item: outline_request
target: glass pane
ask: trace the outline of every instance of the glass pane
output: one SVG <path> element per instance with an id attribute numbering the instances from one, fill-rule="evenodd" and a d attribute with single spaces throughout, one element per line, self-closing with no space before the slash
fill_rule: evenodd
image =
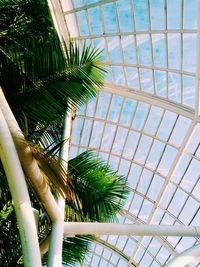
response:
<path id="1" fill-rule="evenodd" d="M 183 34 L 183 70 L 186 71 L 195 73 L 196 69 L 196 46 L 197 42 L 196 38 L 196 34 Z"/>
<path id="2" fill-rule="evenodd" d="M 132 164 L 129 174 L 128 179 L 128 184 L 131 188 L 135 189 L 140 176 L 142 171 L 142 167 L 136 164 Z"/>
<path id="3" fill-rule="evenodd" d="M 104 22 L 106 33 L 110 33 L 117 32 L 117 26 L 115 13 L 114 4 L 112 3 L 107 3 L 109 4 L 102 5 L 102 9 L 104 20 Z"/>
<path id="4" fill-rule="evenodd" d="M 109 152 L 111 148 L 115 134 L 116 130 L 116 126 L 114 125 L 106 124 L 106 125 L 103 136 L 101 145 L 101 149 Z"/>
<path id="5" fill-rule="evenodd" d="M 118 127 L 116 136 L 115 137 L 114 143 L 112 148 L 112 152 L 116 154 L 121 155 L 122 151 L 128 131 L 127 129 L 120 127 Z"/>
<path id="6" fill-rule="evenodd" d="M 172 73 L 173 72 L 168 72 L 168 95 L 169 99 L 179 102 L 181 102 L 181 78 L 180 74 Z"/>
<path id="7" fill-rule="evenodd" d="M 151 109 L 149 114 L 148 117 L 144 130 L 146 132 L 153 135 L 156 133 L 158 125 L 160 121 L 163 111 L 162 109 L 158 108 L 153 106 Z"/>
<path id="8" fill-rule="evenodd" d="M 162 174 L 166 176 L 168 173 L 172 165 L 177 154 L 177 149 L 174 148 L 170 146 L 167 146 L 165 150 L 162 158 L 160 163 L 158 167 L 158 171 Z"/>
<path id="9" fill-rule="evenodd" d="M 139 145 L 134 159 L 139 162 L 143 164 L 145 161 L 149 150 L 152 142 L 152 138 L 148 137 L 149 136 L 142 135 L 142 137 L 141 137 Z"/>
<path id="10" fill-rule="evenodd" d="M 173 197 L 171 202 L 168 208 L 168 209 L 173 215 L 177 216 L 184 204 L 187 197 L 187 194 L 181 190 L 179 189 L 178 188 L 174 196 Z M 178 202 L 178 206 L 177 204 Z"/>
<path id="11" fill-rule="evenodd" d="M 135 36 L 137 37 L 138 54 L 138 60 L 139 64 L 144 65 L 152 65 L 151 55 L 150 42 L 149 35 L 145 34 L 146 35 L 143 34 Z"/>
<path id="12" fill-rule="evenodd" d="M 187 76 L 188 75 L 183 75 L 183 103 L 189 106 L 194 107 L 195 103 L 195 86 L 196 82 L 195 81 L 195 77 Z"/>
<path id="13" fill-rule="evenodd" d="M 120 124 L 127 126 L 130 126 L 131 121 L 132 121 L 133 114 L 135 110 L 136 105 L 136 101 L 131 99 L 126 99 L 124 103 L 120 119 Z"/>
<path id="14" fill-rule="evenodd" d="M 139 214 L 139 218 L 143 221 L 146 222 L 151 214 L 151 212 L 153 208 L 154 204 L 149 201 L 145 199 L 140 212 Z"/>
<path id="15" fill-rule="evenodd" d="M 120 45 L 119 40 L 119 38 L 117 37 L 110 37 L 108 38 L 107 39 L 108 45 L 108 49 L 110 60 L 113 63 L 118 62 L 122 62 L 121 53 Z"/>
<path id="16" fill-rule="evenodd" d="M 123 159 L 121 159 L 120 165 L 118 171 L 118 175 L 122 175 L 126 177 L 128 173 L 131 162 Z"/>
<path id="17" fill-rule="evenodd" d="M 153 174 L 154 173 L 146 169 L 144 169 L 140 178 L 139 183 L 137 188 L 137 192 L 138 191 L 145 195 L 147 191 L 151 181 Z"/>
<path id="18" fill-rule="evenodd" d="M 151 29 L 154 30 L 160 30 L 164 29 L 165 14 L 164 10 L 165 2 L 164 0 L 150 0 L 150 4 L 151 22 Z"/>
<path id="19" fill-rule="evenodd" d="M 157 135 L 160 138 L 164 140 L 168 140 L 175 123 L 177 118 L 177 114 L 167 111 L 166 111 L 164 115 L 161 123 L 158 130 Z"/>
<path id="20" fill-rule="evenodd" d="M 166 44 L 165 35 L 163 34 L 152 34 L 153 53 L 154 66 L 158 67 L 162 67 L 165 68 L 166 66 Z"/>
<path id="21" fill-rule="evenodd" d="M 159 163 L 161 157 L 164 150 L 165 144 L 164 144 L 159 141 L 155 140 L 152 147 L 151 146 L 151 150 L 147 160 L 147 163 L 146 163 L 151 169 L 155 169 L 156 168 L 158 163 Z"/>
<path id="22" fill-rule="evenodd" d="M 166 86 L 167 88 L 166 79 L 166 72 L 162 71 L 154 71 L 155 83 L 155 85 L 156 95 L 164 97 L 168 96 L 167 95 L 167 90 Z"/>
<path id="23" fill-rule="evenodd" d="M 147 193 L 147 196 L 151 198 L 152 200 L 156 201 L 159 195 L 161 190 L 164 183 L 164 179 L 158 175 L 154 175 L 153 180 L 152 178 L 152 182 L 149 189 Z"/>
<path id="24" fill-rule="evenodd" d="M 174 33 L 169 33 L 168 36 L 168 68 L 171 69 L 175 69 L 179 70 L 180 69 L 181 61 L 181 41 L 180 34 Z"/>
<path id="25" fill-rule="evenodd" d="M 136 31 L 143 31 L 148 30 L 148 19 L 149 21 L 148 14 L 148 7 L 147 0 L 143 0 L 137 1 L 139 0 L 133 0 L 133 4 L 134 10 L 135 19 Z"/>
<path id="26" fill-rule="evenodd" d="M 181 17 L 181 0 L 167 0 L 167 23 L 168 29 L 180 29 Z"/>
<path id="27" fill-rule="evenodd" d="M 119 0 L 116 2 L 118 15 L 120 30 L 122 32 L 133 32 L 133 26 L 132 15 L 130 3 L 130 0 Z"/>
<path id="28" fill-rule="evenodd" d="M 108 116 L 108 120 L 110 121 L 117 122 L 119 117 L 120 112 L 123 100 L 123 97 L 115 95 L 112 98 L 112 100 Z"/>
<path id="29" fill-rule="evenodd" d="M 80 143 L 81 146 L 88 146 L 88 144 L 90 136 L 92 124 L 92 120 L 85 120 L 84 126 L 82 134 L 81 142 Z"/>
<path id="30" fill-rule="evenodd" d="M 84 0 L 73 0 L 74 4 L 75 9 L 76 8 L 80 7 L 84 5 Z M 65 0 L 65 1 L 66 1 L 67 0 Z"/>
<path id="31" fill-rule="evenodd" d="M 95 148 L 99 148 L 102 136 L 103 128 L 103 124 L 102 122 L 94 121 L 92 134 L 91 136 L 90 143 L 90 147 Z"/>
<path id="32" fill-rule="evenodd" d="M 101 20 L 100 11 L 98 7 L 96 7 L 88 9 L 88 17 L 89 17 L 91 33 L 95 35 L 95 34 L 99 35 L 103 33 Z"/>
<path id="33" fill-rule="evenodd" d="M 170 144 L 171 143 L 177 146 L 181 146 L 183 140 L 186 134 L 191 123 L 191 120 L 181 116 L 179 117 L 174 129 L 173 130 L 170 140 Z"/>
<path id="34" fill-rule="evenodd" d="M 135 152 L 135 150 L 137 146 L 139 138 L 139 133 L 132 131 L 130 131 L 128 135 L 128 136 L 125 146 L 123 153 L 123 157 L 124 156 L 129 159 L 132 159 Z"/>
<path id="35" fill-rule="evenodd" d="M 184 188 L 186 191 L 191 192 L 191 191 L 194 187 L 199 178 L 200 168 L 200 161 L 193 159 L 190 164 L 180 184 L 182 188 Z"/>
<path id="36" fill-rule="evenodd" d="M 183 21 L 183 25 L 184 29 L 196 29 L 197 27 L 197 23 L 198 5 L 198 0 L 184 0 L 184 8 Z"/>
<path id="37" fill-rule="evenodd" d="M 171 180 L 177 183 L 178 184 L 182 178 L 191 160 L 191 158 L 187 155 L 182 155 L 180 159 L 176 168 L 172 175 Z"/>
<path id="38" fill-rule="evenodd" d="M 94 40 L 93 38 L 93 43 L 96 48 L 101 50 L 101 52 L 102 50 L 101 55 L 103 59 L 103 61 L 108 61 L 107 56 L 107 52 L 105 42 L 105 38 L 95 38 Z"/>
<path id="39" fill-rule="evenodd" d="M 121 37 L 121 41 L 123 53 L 124 61 L 125 63 L 136 64 L 136 53 L 135 44 L 133 36 L 129 35 L 131 36 L 123 36 Z"/>
<path id="40" fill-rule="evenodd" d="M 140 69 L 140 76 L 142 91 L 149 93 L 154 93 L 154 87 L 153 83 L 152 70 L 146 69 Z"/>
<path id="41" fill-rule="evenodd" d="M 97 108 L 95 115 L 95 117 L 103 119 L 107 118 L 106 117 L 107 111 L 110 99 L 110 94 L 103 92 L 102 91 L 99 95 L 98 99 Z"/>
<path id="42" fill-rule="evenodd" d="M 73 127 L 72 138 L 72 144 L 76 144 L 78 145 L 80 141 L 81 132 L 82 132 L 83 123 L 83 119 L 79 118 L 77 118 L 74 123 Z"/>
<path id="43" fill-rule="evenodd" d="M 126 74 L 126 75 L 128 86 L 132 88 L 137 90 L 138 88 L 139 90 L 139 85 L 138 70 L 137 68 L 127 67 L 125 68 Z"/>
<path id="44" fill-rule="evenodd" d="M 80 31 L 80 34 L 83 36 L 89 35 L 88 24 L 87 25 L 86 13 L 85 11 L 81 11 L 76 13 L 78 20 L 79 27 Z"/>
<path id="45" fill-rule="evenodd" d="M 94 116 L 95 108 L 96 104 L 96 100 L 98 99 L 92 98 L 87 104 L 86 115 L 92 117 Z"/>
<path id="46" fill-rule="evenodd" d="M 113 80 L 114 84 L 120 85 L 123 86 L 125 85 L 125 79 L 123 67 L 115 66 L 113 66 L 112 69 Z"/>
<path id="47" fill-rule="evenodd" d="M 132 127 L 136 129 L 141 130 L 144 124 L 144 122 L 146 118 L 149 107 L 149 105 L 144 103 L 139 103 L 137 107 L 137 108 L 133 122 Z"/>
<path id="48" fill-rule="evenodd" d="M 98 0 L 84 0 L 86 1 L 86 5 L 87 5 L 98 2 Z"/>

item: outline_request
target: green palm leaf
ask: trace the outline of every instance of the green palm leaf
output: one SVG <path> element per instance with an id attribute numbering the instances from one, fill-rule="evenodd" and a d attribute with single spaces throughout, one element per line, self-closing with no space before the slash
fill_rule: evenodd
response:
<path id="1" fill-rule="evenodd" d="M 57 37 L 49 38 L 38 41 L 32 38 L 24 43 L 23 50 L 16 46 L 8 51 L 5 63 L 2 68 L 2 75 L 1 80 L 7 82 L 2 82 L 3 89 L 8 100 L 19 122 L 24 118 L 24 113 L 29 124 L 29 131 L 37 140 L 43 134 L 46 129 L 55 125 L 63 121 L 67 110 L 71 109 L 83 104 L 90 98 L 96 95 L 96 88 L 102 86 L 105 71 L 101 64 L 99 51 L 92 48 L 84 46 L 80 55 L 78 44 L 71 41 L 69 43 L 69 49 L 66 48 L 66 58 L 64 56 Z M 12 91 L 10 86 L 13 86 L 7 78 L 12 75 L 18 86 Z"/>
<path id="2" fill-rule="evenodd" d="M 122 176 L 118 176 L 116 172 L 112 171 L 109 166 L 102 161 L 96 158 L 92 151 L 86 151 L 75 158 L 69 161 L 68 169 L 70 177 L 73 183 L 74 187 L 74 197 L 75 201 L 72 203 L 67 202 L 67 206 L 68 205 L 83 216 L 89 220 L 94 221 L 104 222 L 109 221 L 113 221 L 117 213 L 121 210 L 124 203 L 126 199 L 128 192 L 126 185 L 126 179 Z"/>
<path id="3" fill-rule="evenodd" d="M 63 253 L 62 260 L 64 265 L 67 266 L 72 267 L 76 265 L 78 263 L 82 263 L 85 257 L 85 254 L 89 252 L 90 251 L 91 243 L 91 242 L 95 240 L 95 237 L 90 235 L 85 235 L 85 236 L 65 237 L 63 241 Z M 43 260 L 43 264 L 46 264 L 47 260 L 47 255 L 46 253 L 43 257 L 42 262 Z"/>
<path id="4" fill-rule="evenodd" d="M 74 264 L 81 263 L 79 264 L 83 263 L 84 257 L 85 259 L 85 254 L 89 252 L 91 247 L 91 242 L 95 240 L 95 236 L 91 236 L 87 235 L 89 236 L 77 236 L 68 238 L 64 238 L 63 247 L 63 264 L 67 265 L 65 266 L 70 266 L 72 267 L 76 265 Z"/>

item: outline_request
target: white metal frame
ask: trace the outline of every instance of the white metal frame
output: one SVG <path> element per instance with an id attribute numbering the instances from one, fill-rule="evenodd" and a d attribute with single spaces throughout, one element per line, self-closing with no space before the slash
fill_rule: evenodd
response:
<path id="1" fill-rule="evenodd" d="M 78 222 L 64 222 L 64 232 L 65 236 L 86 235 L 111 235 L 144 236 L 187 236 L 200 237 L 200 227 L 193 226 L 159 225 L 152 225 L 130 224 L 116 224 L 110 223 Z"/>

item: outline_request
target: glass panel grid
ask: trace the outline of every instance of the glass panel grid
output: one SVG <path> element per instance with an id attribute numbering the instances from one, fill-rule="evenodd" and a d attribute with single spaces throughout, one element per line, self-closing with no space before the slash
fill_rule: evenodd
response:
<path id="1" fill-rule="evenodd" d="M 200 170 L 198 151 L 200 146 L 199 136 L 200 126 L 197 125 L 186 147 L 185 153 L 180 157 L 177 167 L 172 174 L 170 182 L 166 183 L 168 172 L 162 170 L 161 166 L 165 166 L 169 165 L 168 169 L 170 169 L 173 161 L 169 164 L 167 159 L 162 163 L 167 154 L 172 158 L 172 151 L 175 151 L 175 157 L 181 146 L 188 130 L 191 125 L 191 120 L 166 110 L 131 99 L 124 97 L 101 92 L 96 100 L 91 102 L 94 110 L 93 117 L 86 116 L 88 110 L 91 115 L 90 103 L 87 104 L 82 113 L 77 115 L 76 120 L 81 120 L 83 129 L 78 131 L 74 128 L 74 132 L 81 132 L 83 139 L 84 133 L 84 127 L 88 128 L 89 135 L 93 136 L 93 129 L 87 126 L 89 121 L 95 127 L 95 122 L 101 123 L 102 131 L 98 131 L 100 142 L 94 141 L 92 148 L 89 142 L 88 145 L 77 144 L 72 142 L 72 148 L 78 148 L 77 153 L 79 153 L 84 149 L 90 148 L 95 149 L 98 155 L 111 164 L 111 166 L 127 177 L 131 192 L 124 211 L 127 216 L 138 219 L 142 223 L 182 224 L 184 223 L 188 224 L 195 223 L 199 217 L 199 188 L 198 177 L 191 173 L 192 170 Z M 120 237 L 117 237 L 116 241 L 113 239 L 111 243 L 140 265 L 145 265 L 146 261 L 151 259 L 150 267 L 155 265 L 162 266 L 169 258 L 171 254 L 165 252 L 165 248 L 170 247 L 176 249 L 172 240 L 168 238 L 161 242 L 160 250 L 154 255 L 149 252 L 148 248 L 144 249 L 144 253 L 141 257 L 137 259 L 137 251 L 141 246 L 142 238 L 136 241 L 137 245 L 133 255 L 127 247 L 127 242 L 135 242 L 128 239 L 119 243 Z M 185 127 L 180 140 L 176 141 L 176 136 L 183 127 L 182 123 Z M 156 221 L 155 218 L 158 209 L 162 211 L 160 219 Z M 141 126 L 134 123 L 137 118 L 143 118 Z M 105 97 L 105 110 L 100 107 Z M 144 146 L 144 140 L 146 140 L 145 148 L 140 153 L 140 146 Z M 193 211 L 188 210 L 191 204 L 195 207 Z M 119 136 L 124 137 L 118 139 L 118 131 L 122 131 Z M 191 177 L 192 174 L 193 180 L 188 181 L 187 177 Z M 109 142 L 105 142 L 106 136 L 109 137 Z M 177 209 L 177 201 L 179 201 L 179 209 Z M 188 182 L 192 185 L 188 188 Z M 108 236 L 106 242 L 110 242 Z M 162 242 L 168 242 L 164 246 Z M 85 140 L 89 139 L 86 135 Z M 152 123 L 152 127 L 148 126 Z M 76 129 L 76 122 L 74 126 Z"/>
<path id="2" fill-rule="evenodd" d="M 71 149 L 71 158 L 88 148 L 94 149 L 98 155 L 113 166 L 121 174 L 126 175 L 131 192 L 124 211 L 126 220 L 143 223 L 172 224 L 187 224 L 198 225 L 200 217 L 199 202 L 200 184 L 199 180 L 200 170 L 200 125 L 196 126 L 188 143 L 184 141 L 191 126 L 191 120 L 172 112 L 141 102 L 120 96 L 105 93 L 89 103 L 78 113 L 73 126 Z M 64 1 L 61 1 L 66 18 L 73 15 L 79 35 L 75 36 L 81 43 L 85 40 L 104 50 L 105 63 L 110 71 L 106 79 L 109 86 L 111 82 L 121 89 L 125 88 L 146 95 L 151 95 L 195 109 L 195 89 L 197 22 L 197 0 L 175 0 L 148 0 L 87 1 L 71 1 L 71 8 L 65 6 Z M 195 244 L 196 239 L 190 239 L 177 237 L 149 238 L 118 238 L 111 240 L 107 236 L 106 241 L 122 251 L 131 261 L 135 262 L 140 266 L 162 266 L 174 255 Z M 104 249 L 99 255 L 93 248 L 92 257 L 82 266 L 127 266 L 119 256 L 115 257 Z M 130 243 L 134 246 L 132 251 L 128 248 Z M 179 200 L 179 209 L 175 206 Z M 121 133 L 124 138 L 120 140 Z M 109 138 L 109 142 L 105 142 Z M 186 145 L 185 149 L 181 149 Z"/>
<path id="3" fill-rule="evenodd" d="M 106 64 L 112 67 L 108 80 L 119 86 L 127 87 L 133 90 L 141 90 L 147 93 L 166 98 L 192 108 L 194 108 L 195 85 L 192 79 L 194 79 L 196 70 L 196 59 L 197 15 L 197 0 L 193 0 L 191 4 L 184 0 L 174 1 L 170 0 L 146 1 L 148 0 L 133 1 L 135 0 L 101 2 L 97 1 L 88 2 L 80 1 L 76 2 L 72 1 L 72 8 L 69 10 L 64 9 L 65 4 L 63 0 L 63 8 L 66 16 L 75 14 L 79 36 L 75 36 L 81 41 L 86 40 L 104 39 L 106 52 L 104 55 Z M 152 73 L 152 84 L 148 90 L 144 89 L 143 74 L 148 68 L 156 71 Z M 136 68 L 138 77 L 139 84 L 132 81 L 130 76 L 126 72 L 125 68 L 129 67 Z M 162 72 L 167 81 L 162 81 L 162 88 L 159 88 L 158 74 Z M 180 87 L 172 80 L 170 80 L 178 74 L 180 75 Z M 115 43 L 115 48 L 110 47 L 110 39 Z M 171 73 L 169 80 L 168 73 Z M 177 91 L 179 87 L 181 92 Z"/>

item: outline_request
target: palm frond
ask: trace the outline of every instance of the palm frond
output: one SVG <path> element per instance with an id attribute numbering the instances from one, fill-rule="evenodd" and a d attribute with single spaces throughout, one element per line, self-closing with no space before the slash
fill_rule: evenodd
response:
<path id="1" fill-rule="evenodd" d="M 8 101 L 18 120 L 18 122 L 26 116 L 29 126 L 30 134 L 38 135 L 42 135 L 46 129 L 63 121 L 66 113 L 69 109 L 74 108 L 83 104 L 90 98 L 96 95 L 96 88 L 102 86 L 105 71 L 101 64 L 99 51 L 91 47 L 84 46 L 80 55 L 78 43 L 70 41 L 69 50 L 66 50 L 66 57 L 64 56 L 57 37 L 52 37 L 38 41 L 34 38 L 30 38 L 28 41 L 24 41 L 23 48 L 16 46 L 8 51 L 8 54 L 2 67 L 1 78 L 3 89 Z M 12 85 L 13 79 L 17 86 Z M 13 78 L 8 80 L 8 76 Z M 10 88 L 15 88 L 14 92 Z"/>
<path id="2" fill-rule="evenodd" d="M 90 235 L 80 236 L 76 235 L 78 236 L 72 237 L 65 237 L 63 241 L 63 251 L 62 260 L 64 265 L 67 266 L 72 267 L 76 265 L 78 263 L 82 263 L 85 257 L 85 254 L 89 252 L 90 251 L 91 243 L 91 242 L 95 240 L 95 237 Z M 42 262 L 43 260 L 43 264 L 46 264 L 47 260 L 47 255 L 46 253 L 43 257 Z"/>
<path id="3" fill-rule="evenodd" d="M 13 212 L 14 208 L 13 210 L 13 206 L 11 202 L 12 201 L 8 201 L 3 207 L 1 211 L 0 209 L 0 226 L 1 224 L 1 223 L 7 219 L 9 215 Z"/>
<path id="4" fill-rule="evenodd" d="M 33 156 L 36 160 L 41 171 L 47 183 L 56 197 L 59 192 L 64 198 L 68 199 L 71 199 L 72 190 L 73 186 L 72 182 L 65 169 L 62 165 L 59 159 L 55 154 L 55 153 L 58 149 L 59 152 L 59 148 L 62 147 L 63 142 L 61 142 L 61 143 L 51 147 L 51 145 L 49 148 L 43 149 L 37 145 L 33 144 L 30 143 Z"/>
<path id="5" fill-rule="evenodd" d="M 122 176 L 118 176 L 116 172 L 112 171 L 109 166 L 102 161 L 96 158 L 92 151 L 86 151 L 75 158 L 69 161 L 68 165 L 68 169 L 69 175 L 73 183 L 74 187 L 74 198 L 76 201 L 72 204 L 67 202 L 67 206 L 68 205 L 75 210 L 77 210 L 85 217 L 92 221 L 100 221 L 98 222 L 113 221 L 116 215 L 122 208 L 128 194 L 128 189 L 126 185 L 126 179 Z"/>
<path id="6" fill-rule="evenodd" d="M 91 243 L 91 242 L 95 240 L 95 237 L 90 235 L 91 236 L 87 235 L 88 236 L 77 236 L 68 238 L 64 238 L 63 247 L 63 264 L 65 264 L 67 266 L 75 266 L 76 263 L 83 263 L 84 257 L 85 259 L 85 254 L 89 252 L 90 251 Z"/>

